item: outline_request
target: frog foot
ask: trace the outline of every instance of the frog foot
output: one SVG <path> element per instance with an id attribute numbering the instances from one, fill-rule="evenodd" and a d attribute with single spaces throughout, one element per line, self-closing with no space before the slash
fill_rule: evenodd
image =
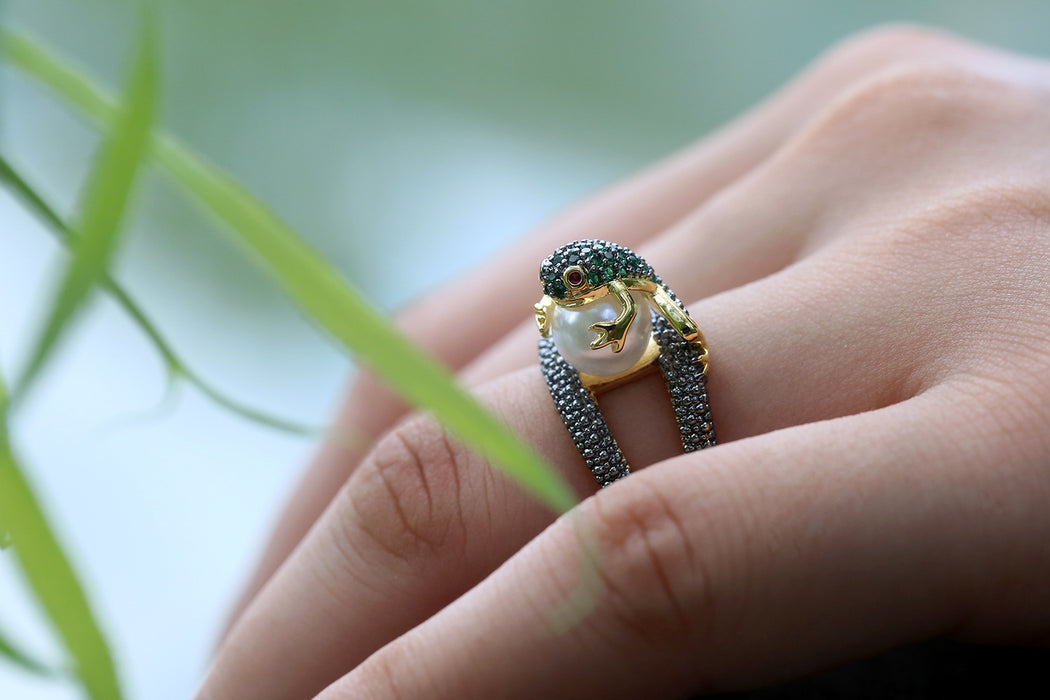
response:
<path id="1" fill-rule="evenodd" d="M 590 349 L 596 350 L 612 344 L 614 353 L 618 353 L 623 349 L 624 339 L 629 328 L 632 318 L 628 317 L 622 320 L 618 319 L 593 324 L 588 328 L 596 333 L 596 337 L 590 342 Z"/>

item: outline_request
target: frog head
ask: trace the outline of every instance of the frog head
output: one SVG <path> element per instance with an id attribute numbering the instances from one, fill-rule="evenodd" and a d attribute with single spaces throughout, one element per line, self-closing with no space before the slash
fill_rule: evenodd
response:
<path id="1" fill-rule="evenodd" d="M 615 279 L 653 279 L 653 270 L 647 263 L 629 249 L 614 243 L 601 240 L 580 240 L 561 247 L 541 263 L 539 278 L 545 294 L 557 303 L 575 300 L 603 287 Z"/>

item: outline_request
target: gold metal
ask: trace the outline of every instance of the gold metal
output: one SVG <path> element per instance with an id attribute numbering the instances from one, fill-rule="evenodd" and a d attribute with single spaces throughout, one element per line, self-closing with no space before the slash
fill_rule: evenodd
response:
<path id="1" fill-rule="evenodd" d="M 709 351 L 702 331 L 692 318 L 674 300 L 666 288 L 649 279 L 631 277 L 613 280 L 597 288 L 592 287 L 584 276 L 584 283 L 573 290 L 566 280 L 567 298 L 559 299 L 544 295 L 534 308 L 537 325 L 541 336 L 549 338 L 555 305 L 570 309 L 586 305 L 609 295 L 615 295 L 622 308 L 620 314 L 611 321 L 596 323 L 590 327 L 597 335 L 590 345 L 593 350 L 612 344 L 614 353 L 622 350 L 624 338 L 638 312 L 638 306 L 629 292 L 636 291 L 646 294 L 658 310 L 684 339 L 699 346 L 700 352 L 698 360 L 702 365 L 702 373 L 707 376 L 709 364 Z M 643 356 L 630 368 L 612 377 L 599 377 L 579 372 L 581 383 L 593 391 L 608 389 L 625 383 L 653 367 L 659 355 L 659 344 L 652 335 Z"/>
<path id="2" fill-rule="evenodd" d="M 577 290 L 569 290 L 565 299 L 553 299 L 554 303 L 565 308 L 573 308 L 590 303 L 611 293 L 609 288 L 612 282 L 608 283 L 595 288 L 590 286 L 588 282 Z M 658 286 L 655 282 L 642 278 L 621 278 L 613 282 L 621 282 L 628 290 L 646 292 L 652 294 Z"/>
<path id="3" fill-rule="evenodd" d="M 642 356 L 631 368 L 612 376 L 605 377 L 592 375 L 582 372 L 578 373 L 582 385 L 595 393 L 617 387 L 627 383 L 655 369 L 656 363 L 660 353 L 659 345 L 654 336 L 650 336 L 646 349 Z"/>
<path id="4" fill-rule="evenodd" d="M 614 353 L 618 353 L 622 350 L 625 336 L 637 315 L 637 306 L 626 285 L 618 278 L 608 284 L 609 293 L 615 296 L 622 306 L 621 311 L 613 321 L 599 322 L 588 327 L 597 334 L 590 344 L 591 350 L 596 350 L 611 344 Z"/>
<path id="5" fill-rule="evenodd" d="M 673 299 L 664 287 L 658 286 L 652 294 L 652 300 L 674 329 L 687 341 L 694 341 L 699 335 L 699 329 L 697 325 L 691 318 Z"/>
<path id="6" fill-rule="evenodd" d="M 547 338 L 550 334 L 554 308 L 554 300 L 545 294 L 540 301 L 534 305 L 535 317 L 539 332 L 543 338 Z"/>

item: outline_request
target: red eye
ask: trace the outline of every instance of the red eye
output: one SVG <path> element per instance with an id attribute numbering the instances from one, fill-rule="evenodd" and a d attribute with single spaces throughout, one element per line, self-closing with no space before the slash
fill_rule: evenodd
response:
<path id="1" fill-rule="evenodd" d="M 570 286 L 575 287 L 582 285 L 584 277 L 582 272 L 578 269 L 571 269 L 566 274 L 566 280 Z"/>

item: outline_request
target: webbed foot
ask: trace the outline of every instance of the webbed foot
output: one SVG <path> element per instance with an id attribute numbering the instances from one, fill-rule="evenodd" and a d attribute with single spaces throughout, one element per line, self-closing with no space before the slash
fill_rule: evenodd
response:
<path id="1" fill-rule="evenodd" d="M 622 323 L 617 320 L 595 323 L 588 328 L 595 332 L 597 336 L 590 342 L 590 348 L 593 350 L 599 349 L 609 345 L 613 345 L 613 352 L 619 353 L 622 350 L 626 333 L 631 322 Z"/>
<path id="2" fill-rule="evenodd" d="M 613 352 L 617 353 L 622 350 L 625 337 L 637 313 L 637 307 L 627 288 L 621 280 L 613 280 L 609 285 L 609 290 L 621 303 L 621 310 L 615 319 L 592 324 L 589 329 L 595 332 L 597 336 L 590 342 L 590 349 L 596 350 L 613 344 Z"/>

